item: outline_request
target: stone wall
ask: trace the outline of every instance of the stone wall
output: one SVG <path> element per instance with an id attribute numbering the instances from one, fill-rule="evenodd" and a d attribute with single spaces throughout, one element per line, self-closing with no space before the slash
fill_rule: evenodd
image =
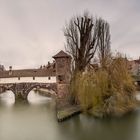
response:
<path id="1" fill-rule="evenodd" d="M 70 84 L 71 72 L 71 57 L 69 55 L 62 51 L 61 51 L 55 56 L 54 57 L 54 58 L 56 62 L 56 76 L 57 86 L 57 90 L 58 98 L 65 99 L 67 99 L 69 95 L 69 88 Z"/>

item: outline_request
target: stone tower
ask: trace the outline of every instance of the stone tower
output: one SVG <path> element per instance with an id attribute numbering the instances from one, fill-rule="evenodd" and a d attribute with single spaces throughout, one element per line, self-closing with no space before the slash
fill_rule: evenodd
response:
<path id="1" fill-rule="evenodd" d="M 58 97 L 61 98 L 66 98 L 68 96 L 69 92 L 69 88 L 71 76 L 71 56 L 64 52 L 65 51 L 60 51 L 59 53 L 52 57 L 55 59 L 56 64 L 55 68 L 56 66 L 56 75 L 57 87 Z"/>

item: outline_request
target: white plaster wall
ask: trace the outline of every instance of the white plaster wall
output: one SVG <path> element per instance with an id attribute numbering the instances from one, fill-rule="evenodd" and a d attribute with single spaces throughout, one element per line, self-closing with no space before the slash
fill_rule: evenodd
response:
<path id="1" fill-rule="evenodd" d="M 132 70 L 131 71 L 133 75 L 137 75 L 139 70 L 140 66 L 139 64 L 133 64 L 132 66 Z"/>
<path id="2" fill-rule="evenodd" d="M 34 77 L 20 77 L 20 81 L 18 78 L 19 77 L 7 78 L 0 78 L 0 84 L 5 83 L 19 83 L 28 82 L 37 83 L 35 82 L 42 83 L 56 83 L 56 77 L 54 76 L 55 77 L 50 77 L 50 79 L 47 77 L 35 77 L 34 81 L 33 78 Z"/>

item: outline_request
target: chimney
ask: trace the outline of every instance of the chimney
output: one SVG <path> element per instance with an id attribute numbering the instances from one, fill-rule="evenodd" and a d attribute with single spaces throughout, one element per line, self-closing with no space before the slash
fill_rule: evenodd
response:
<path id="1" fill-rule="evenodd" d="M 12 71 L 12 66 L 9 66 L 9 71 Z"/>
<path id="2" fill-rule="evenodd" d="M 9 66 L 9 75 L 12 75 L 12 66 Z"/>

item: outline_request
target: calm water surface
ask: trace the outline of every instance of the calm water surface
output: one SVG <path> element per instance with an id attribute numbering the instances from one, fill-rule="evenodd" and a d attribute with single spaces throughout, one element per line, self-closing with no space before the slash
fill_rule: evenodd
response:
<path id="1" fill-rule="evenodd" d="M 41 95 L 35 94 L 32 90 L 28 96 L 28 103 L 24 103 L 22 102 L 18 103 L 14 103 L 14 94 L 9 91 L 0 95 L 0 140 L 140 140 L 140 109 L 122 118 L 114 119 L 105 119 L 101 120 L 99 119 L 95 119 L 92 117 L 85 115 L 81 115 L 73 117 L 73 118 L 62 123 L 58 123 L 56 120 L 55 107 L 54 101 L 48 98 L 40 96 Z"/>

